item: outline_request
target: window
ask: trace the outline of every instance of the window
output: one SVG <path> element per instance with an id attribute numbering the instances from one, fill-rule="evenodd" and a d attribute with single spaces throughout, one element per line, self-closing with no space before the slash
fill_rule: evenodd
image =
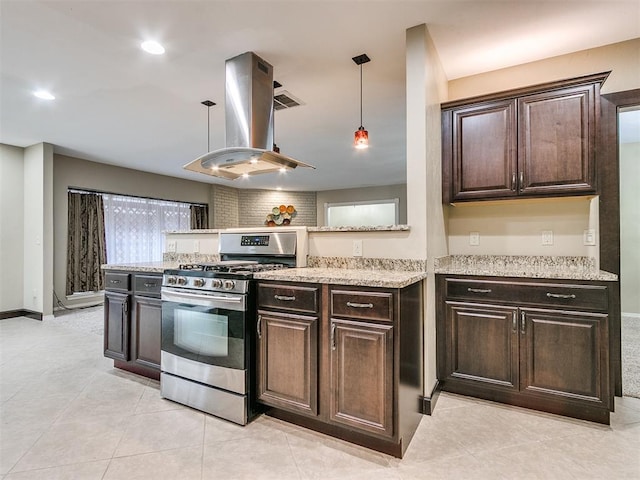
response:
<path id="1" fill-rule="evenodd" d="M 116 195 L 103 193 L 107 262 L 112 264 L 162 261 L 163 257 L 164 231 L 171 230 L 186 230 L 190 228 L 190 204 L 153 199 Z"/>
<path id="2" fill-rule="evenodd" d="M 398 211 L 399 205 L 399 199 L 395 199 L 342 203 L 325 203 L 325 211 L 326 225 L 331 227 L 350 226 L 368 226 L 391 225 L 398 224 L 399 215 Z"/>

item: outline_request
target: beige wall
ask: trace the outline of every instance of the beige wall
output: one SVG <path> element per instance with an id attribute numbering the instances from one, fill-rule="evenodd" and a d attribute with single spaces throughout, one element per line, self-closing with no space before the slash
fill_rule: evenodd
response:
<path id="1" fill-rule="evenodd" d="M 407 224 L 407 203 L 406 184 L 395 185 L 347 189 L 318 191 L 317 194 L 317 222 L 318 226 L 326 226 L 325 209 L 325 204 L 330 203 L 340 203 L 370 201 L 378 200 L 399 199 L 399 224 Z"/>
<path id="2" fill-rule="evenodd" d="M 57 295 L 64 303 L 74 307 L 88 300 L 65 300 L 67 232 L 67 188 L 72 187 L 83 188 L 105 192 L 195 203 L 210 203 L 210 184 L 202 183 L 108 165 L 56 154 L 53 161 L 53 211 L 54 249 L 55 253 L 53 265 L 54 275 L 54 288 Z"/>
<path id="3" fill-rule="evenodd" d="M 24 275 L 24 175 L 23 165 L 24 149 L 16 147 L 0 144 L 0 304 L 0 312 L 4 312 L 23 309 Z"/>
<path id="4" fill-rule="evenodd" d="M 631 40 L 520 65 L 453 80 L 449 81 L 449 90 L 448 99 L 453 100 L 527 86 L 600 72 L 612 71 L 602 88 L 602 93 L 609 93 L 640 88 L 640 39 Z"/>
<path id="5" fill-rule="evenodd" d="M 621 255 L 620 259 L 621 263 L 621 312 L 640 316 L 640 203 L 640 143 L 620 144 L 620 189 Z"/>

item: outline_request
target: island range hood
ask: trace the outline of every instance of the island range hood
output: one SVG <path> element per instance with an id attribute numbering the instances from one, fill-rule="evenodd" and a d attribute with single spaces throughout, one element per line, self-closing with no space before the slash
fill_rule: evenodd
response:
<path id="1" fill-rule="evenodd" d="M 225 112 L 226 148 L 209 152 L 184 165 L 185 169 L 209 175 L 232 180 L 245 175 L 254 175 L 292 169 L 299 167 L 314 167 L 274 151 L 273 132 L 274 101 L 273 96 L 273 67 L 253 52 L 247 52 L 225 61 Z"/>

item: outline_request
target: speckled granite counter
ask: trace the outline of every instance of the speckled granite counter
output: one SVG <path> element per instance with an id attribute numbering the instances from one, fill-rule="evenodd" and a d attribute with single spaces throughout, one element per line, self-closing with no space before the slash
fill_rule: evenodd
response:
<path id="1" fill-rule="evenodd" d="M 485 255 L 453 255 L 434 259 L 434 270 L 436 274 L 448 274 L 476 276 L 489 276 L 562 279 L 606 281 L 618 281 L 617 275 L 604 271 L 595 268 L 595 262 L 593 258 L 585 257 L 557 256 L 517 256 Z"/>
<path id="2" fill-rule="evenodd" d="M 410 225 L 382 225 L 380 226 L 355 226 L 333 227 L 324 226 L 318 227 L 307 227 L 308 232 L 369 232 L 398 231 L 410 231 Z"/>
<path id="3" fill-rule="evenodd" d="M 162 262 L 150 262 L 142 263 L 120 264 L 105 264 L 100 267 L 104 270 L 122 271 L 135 272 L 162 273 L 165 269 L 178 268 L 178 262 L 170 262 L 164 261 Z"/>
<path id="4" fill-rule="evenodd" d="M 253 278 L 264 280 L 273 280 L 346 285 L 393 288 L 403 288 L 427 277 L 426 272 L 385 270 L 346 269 L 340 268 L 293 268 L 287 269 L 256 273 Z"/>

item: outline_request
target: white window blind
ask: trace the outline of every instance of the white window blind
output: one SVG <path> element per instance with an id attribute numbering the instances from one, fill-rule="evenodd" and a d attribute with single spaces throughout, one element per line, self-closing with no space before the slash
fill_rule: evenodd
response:
<path id="1" fill-rule="evenodd" d="M 133 197 L 109 194 L 102 194 L 104 207 L 105 230 L 107 257 L 107 262 L 112 264 L 163 261 L 164 230 L 186 230 L 190 228 L 190 204 L 153 199 Z"/>

